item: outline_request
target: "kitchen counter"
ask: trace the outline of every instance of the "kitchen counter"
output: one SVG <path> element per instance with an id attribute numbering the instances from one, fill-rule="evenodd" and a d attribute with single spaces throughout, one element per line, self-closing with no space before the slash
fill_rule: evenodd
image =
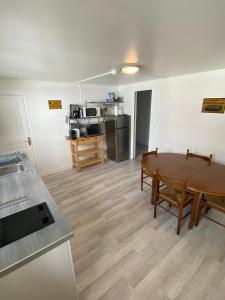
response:
<path id="1" fill-rule="evenodd" d="M 38 174 L 28 159 L 24 155 L 25 162 L 27 166 L 27 170 L 25 172 L 4 177 L 0 177 L 0 218 L 4 217 L 43 202 L 46 202 L 50 210 L 55 221 L 54 223 L 42 229 L 16 241 L 1 248 L 0 249 L 0 277 L 1 277 L 16 269 L 56 247 L 68 240 L 73 236 L 72 230 L 65 220 L 65 219 L 56 204 L 54 200 Z"/>

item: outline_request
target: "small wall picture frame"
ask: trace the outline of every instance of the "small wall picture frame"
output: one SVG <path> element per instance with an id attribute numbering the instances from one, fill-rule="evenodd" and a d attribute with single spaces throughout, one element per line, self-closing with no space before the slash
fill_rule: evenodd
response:
<path id="1" fill-rule="evenodd" d="M 225 98 L 204 98 L 203 100 L 202 109 L 202 113 L 218 113 L 223 114 L 225 110 Z"/>
<path id="2" fill-rule="evenodd" d="M 60 100 L 48 100 L 49 109 L 62 109 L 62 101 Z"/>

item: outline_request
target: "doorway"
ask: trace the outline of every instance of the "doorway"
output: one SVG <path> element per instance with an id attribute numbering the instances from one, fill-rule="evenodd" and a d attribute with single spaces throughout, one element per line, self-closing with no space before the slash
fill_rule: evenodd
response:
<path id="1" fill-rule="evenodd" d="M 134 145 L 134 157 L 135 159 L 139 159 L 141 155 L 142 152 L 148 152 L 149 138 L 150 121 L 151 105 L 152 91 L 150 90 L 145 90 L 143 91 L 137 91 L 135 94 L 135 112 Z"/>
<path id="2" fill-rule="evenodd" d="M 25 153 L 32 162 L 36 167 L 36 161 L 34 153 L 33 145 L 31 137 L 31 130 L 27 113 L 24 97 L 19 95 L 0 95 L 0 153 L 4 153 L 18 150 Z"/>

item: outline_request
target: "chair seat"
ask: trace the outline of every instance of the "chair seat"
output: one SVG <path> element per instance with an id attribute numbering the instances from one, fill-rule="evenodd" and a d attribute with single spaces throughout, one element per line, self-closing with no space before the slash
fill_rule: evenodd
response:
<path id="1" fill-rule="evenodd" d="M 211 204 L 210 203 L 220 207 L 225 208 L 225 197 L 223 196 L 209 196 L 209 195 L 206 197 L 207 203 Z"/>
<path id="2" fill-rule="evenodd" d="M 151 177 L 155 176 L 154 175 L 154 174 L 144 168 L 143 169 L 143 173 Z"/>
<path id="3" fill-rule="evenodd" d="M 166 187 L 160 190 L 160 195 L 168 199 L 168 200 L 172 200 L 178 203 L 182 202 L 181 201 L 181 192 L 175 189 L 169 188 L 170 187 Z M 186 192 L 186 194 L 185 203 L 186 203 L 190 202 L 193 198 L 193 194 L 189 192 Z"/>

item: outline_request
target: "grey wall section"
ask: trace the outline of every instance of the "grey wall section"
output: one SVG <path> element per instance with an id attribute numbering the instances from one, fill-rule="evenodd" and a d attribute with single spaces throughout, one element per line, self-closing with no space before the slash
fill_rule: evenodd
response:
<path id="1" fill-rule="evenodd" d="M 146 145 L 148 146 L 149 138 L 149 129 L 150 121 L 151 101 L 151 95 L 152 91 L 150 90 L 146 90 L 148 91 L 138 91 L 137 94 L 137 108 L 136 129 L 136 143 Z"/>

